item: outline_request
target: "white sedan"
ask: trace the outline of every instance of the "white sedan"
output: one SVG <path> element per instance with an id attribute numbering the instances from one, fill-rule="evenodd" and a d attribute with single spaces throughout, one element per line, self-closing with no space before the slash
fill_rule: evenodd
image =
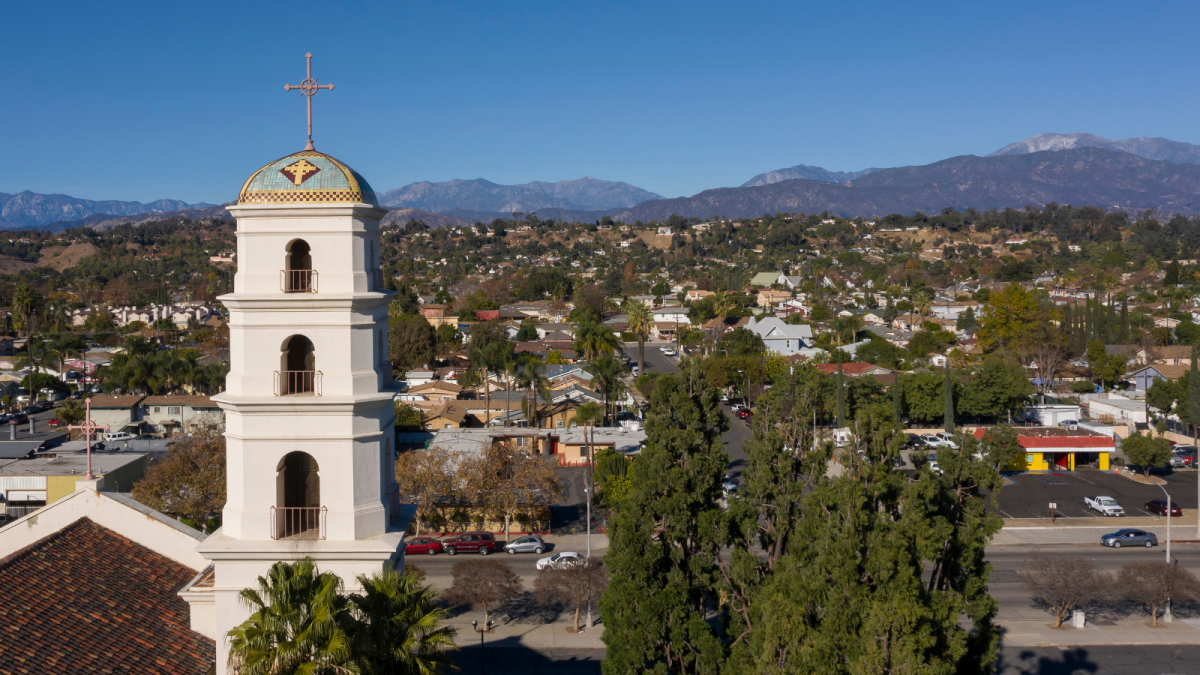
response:
<path id="1" fill-rule="evenodd" d="M 576 552 L 564 551 L 555 554 L 551 556 L 539 559 L 536 564 L 536 568 L 540 571 L 548 567 L 556 569 L 560 569 L 567 566 L 580 563 L 584 561 L 586 557 Z"/>

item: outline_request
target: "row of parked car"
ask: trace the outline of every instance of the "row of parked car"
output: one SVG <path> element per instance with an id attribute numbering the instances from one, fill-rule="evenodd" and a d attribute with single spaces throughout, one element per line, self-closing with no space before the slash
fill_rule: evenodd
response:
<path id="1" fill-rule="evenodd" d="M 510 554 L 527 553 L 541 554 L 554 547 L 538 535 L 523 535 L 508 543 L 497 542 L 491 532 L 468 532 L 439 538 L 427 535 L 415 537 L 407 542 L 405 554 L 418 554 L 435 555 L 442 552 L 451 556 L 461 553 L 473 552 L 483 555 L 502 551 Z M 576 552 L 564 551 L 538 560 L 537 569 L 541 570 L 548 567 L 557 568 L 580 562 L 586 557 Z"/>

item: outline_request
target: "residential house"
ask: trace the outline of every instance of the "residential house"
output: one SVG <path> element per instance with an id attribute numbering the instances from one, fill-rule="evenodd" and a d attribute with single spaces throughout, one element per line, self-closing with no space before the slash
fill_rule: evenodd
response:
<path id="1" fill-rule="evenodd" d="M 806 325 L 790 325 L 775 317 L 766 317 L 760 321 L 752 318 L 745 327 L 761 337 L 768 352 L 774 352 L 785 356 L 802 353 L 801 351 L 810 348 L 813 338 L 812 326 Z"/>
<path id="2" fill-rule="evenodd" d="M 128 428 L 137 428 L 140 424 L 140 413 L 141 405 L 146 396 L 138 394 L 130 395 L 114 395 L 104 394 L 91 397 L 91 411 L 92 419 L 95 423 L 108 426 L 113 433 Z"/>
<path id="3" fill-rule="evenodd" d="M 756 303 L 759 307 L 770 308 L 791 299 L 791 294 L 787 292 L 768 289 L 760 289 L 757 294 L 757 299 Z"/>
<path id="4" fill-rule="evenodd" d="M 224 415 L 217 404 L 213 402 L 209 396 L 189 395 L 170 395 L 166 396 L 148 396 L 141 401 L 141 420 L 160 428 L 167 433 L 184 429 L 193 424 L 224 424 Z"/>
<path id="5" fill-rule="evenodd" d="M 458 321 L 457 316 L 453 315 L 449 307 L 443 304 L 424 304 L 419 306 L 419 312 L 432 326 L 436 328 L 442 325 L 457 325 Z"/>
<path id="6" fill-rule="evenodd" d="M 1135 389 L 1139 391 L 1148 390 L 1156 380 L 1168 380 L 1175 381 L 1182 377 L 1185 377 L 1190 370 L 1190 365 L 1151 364 L 1143 367 L 1129 374 L 1126 378 L 1134 383 Z"/>
<path id="7" fill-rule="evenodd" d="M 409 388 L 401 395 L 411 397 L 422 397 L 418 399 L 414 398 L 404 400 L 411 400 L 415 401 L 422 400 L 434 403 L 442 403 L 457 400 L 463 391 L 461 386 L 453 383 L 440 381 L 432 381 L 424 384 Z"/>

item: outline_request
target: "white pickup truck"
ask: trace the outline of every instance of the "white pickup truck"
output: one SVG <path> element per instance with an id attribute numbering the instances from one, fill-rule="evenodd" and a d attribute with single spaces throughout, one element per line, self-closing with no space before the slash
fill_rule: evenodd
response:
<path id="1" fill-rule="evenodd" d="M 1125 513 L 1122 507 L 1112 498 L 1108 496 L 1098 496 L 1093 498 L 1084 497 L 1085 505 L 1092 510 L 1099 512 L 1106 516 L 1124 516 Z"/>

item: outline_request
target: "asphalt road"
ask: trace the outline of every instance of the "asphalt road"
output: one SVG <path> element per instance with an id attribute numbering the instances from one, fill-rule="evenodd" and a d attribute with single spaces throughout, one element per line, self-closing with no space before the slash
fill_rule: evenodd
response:
<path id="1" fill-rule="evenodd" d="M 738 478 L 749 463 L 743 446 L 746 440 L 753 437 L 748 424 L 734 416 L 729 405 L 722 405 L 729 419 L 730 429 L 722 435 L 722 443 L 730 458 L 730 473 Z M 666 343 L 646 343 L 645 348 L 646 372 L 670 373 L 679 372 L 676 359 L 667 356 L 658 349 Z M 637 358 L 637 343 L 626 343 L 626 351 L 633 359 Z"/>
<path id="2" fill-rule="evenodd" d="M 1100 647 L 1040 648 L 1012 647 L 1003 649 L 995 671 L 1000 675 L 1108 675 L 1189 674 L 1200 672 L 1200 646 L 1104 646 Z M 454 653 L 453 659 L 463 675 L 481 672 L 520 675 L 600 675 L 604 649 L 558 649 L 536 650 L 501 641 L 496 644 L 488 643 L 487 647 L 468 646 Z"/>
<path id="3" fill-rule="evenodd" d="M 460 553 L 454 556 L 443 554 L 431 555 L 412 555 L 406 556 L 406 563 L 412 564 L 422 568 L 429 576 L 451 576 L 453 567 L 456 563 L 466 560 L 485 559 L 477 553 Z M 514 554 L 492 553 L 486 559 L 496 558 L 505 561 L 519 575 L 536 575 L 536 561 L 541 558 L 552 555 L 556 549 L 552 548 L 541 556 L 531 553 Z M 582 554 L 586 554 L 586 548 L 580 546 L 577 551 Z M 555 538 L 548 536 L 547 541 L 552 544 Z M 503 536 L 496 538 L 502 543 Z"/>

